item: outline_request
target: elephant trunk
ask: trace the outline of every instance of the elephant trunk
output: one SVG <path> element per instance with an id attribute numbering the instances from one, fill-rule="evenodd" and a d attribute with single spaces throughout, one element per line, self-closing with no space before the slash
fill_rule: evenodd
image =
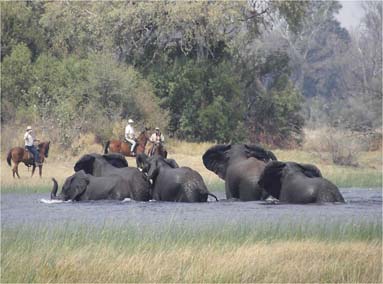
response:
<path id="1" fill-rule="evenodd" d="M 142 154 L 137 155 L 136 160 L 137 167 L 140 171 L 144 171 L 145 173 L 147 162 L 148 164 L 148 158 L 146 154 L 144 153 L 140 153 Z"/>
<path id="2" fill-rule="evenodd" d="M 54 179 L 56 178 L 52 178 L 53 184 L 53 186 L 51 194 L 51 199 L 54 200 L 52 199 L 57 200 L 61 199 L 60 198 L 56 196 L 58 189 L 58 184 L 56 180 Z"/>
<path id="3" fill-rule="evenodd" d="M 108 149 L 110 144 L 110 140 L 108 140 L 105 145 L 104 148 L 104 154 L 108 154 Z"/>
<path id="4" fill-rule="evenodd" d="M 209 192 L 208 195 L 214 197 L 218 203 L 218 201 L 219 201 L 217 197 L 213 194 Z"/>

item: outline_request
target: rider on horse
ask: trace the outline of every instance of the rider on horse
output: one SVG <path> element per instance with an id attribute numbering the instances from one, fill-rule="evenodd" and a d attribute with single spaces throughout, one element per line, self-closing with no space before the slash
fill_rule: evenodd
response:
<path id="1" fill-rule="evenodd" d="M 40 141 L 36 139 L 32 136 L 32 127 L 30 126 L 28 126 L 24 135 L 25 147 L 27 150 L 33 154 L 34 161 L 36 165 L 38 165 L 40 164 L 39 153 L 37 149 L 34 145 L 34 141 Z"/>
<path id="2" fill-rule="evenodd" d="M 130 120 L 129 118 L 128 123 L 125 129 L 125 138 L 128 142 L 132 144 L 131 147 L 131 152 L 133 156 L 134 154 L 134 150 L 136 145 L 135 136 L 135 132 L 133 126 L 131 124 L 135 123 L 134 122 L 131 118 Z"/>
<path id="3" fill-rule="evenodd" d="M 151 142 L 155 144 L 164 143 L 164 137 L 162 133 L 160 131 L 159 127 L 156 127 L 155 130 L 155 132 L 151 135 L 149 139 L 150 141 Z"/>
<path id="4" fill-rule="evenodd" d="M 165 143 L 164 142 L 164 137 L 162 133 L 160 131 L 159 127 L 156 127 L 155 130 L 155 132 L 150 136 L 149 141 L 153 143 L 153 147 L 151 149 L 150 153 L 153 153 L 157 145 Z"/>

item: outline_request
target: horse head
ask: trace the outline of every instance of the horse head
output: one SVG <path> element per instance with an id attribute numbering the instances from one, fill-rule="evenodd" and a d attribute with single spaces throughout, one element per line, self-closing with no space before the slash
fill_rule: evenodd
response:
<path id="1" fill-rule="evenodd" d="M 139 135 L 137 139 L 137 143 L 140 145 L 145 146 L 147 142 L 149 139 L 148 133 L 146 132 L 148 132 L 148 128 L 145 128 Z"/>
<path id="2" fill-rule="evenodd" d="M 38 145 L 39 152 L 44 155 L 44 157 L 48 158 L 49 151 L 50 141 L 46 142 L 42 142 L 39 144 Z"/>

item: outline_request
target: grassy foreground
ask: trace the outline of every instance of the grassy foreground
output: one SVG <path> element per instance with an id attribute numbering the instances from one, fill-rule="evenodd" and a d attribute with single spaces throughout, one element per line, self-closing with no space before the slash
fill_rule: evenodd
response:
<path id="1" fill-rule="evenodd" d="M 1 283 L 18 282 L 79 282 L 83 283 L 110 282 L 118 283 L 123 282 L 213 282 L 217 283 L 240 282 L 335 282 L 382 283 L 382 259 L 381 222 L 369 224 L 352 224 L 325 226 L 271 226 L 266 225 L 256 228 L 244 224 L 220 229 L 215 228 L 195 230 L 169 227 L 161 233 L 132 227 L 95 229 L 87 226 L 68 226 L 61 228 L 31 228 L 27 227 L 2 230 L 2 238 Z"/>

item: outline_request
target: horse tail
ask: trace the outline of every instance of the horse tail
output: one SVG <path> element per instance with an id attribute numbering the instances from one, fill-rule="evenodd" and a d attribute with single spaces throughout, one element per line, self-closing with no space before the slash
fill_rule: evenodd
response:
<path id="1" fill-rule="evenodd" d="M 10 150 L 7 156 L 7 162 L 9 166 L 11 166 L 11 162 L 12 154 L 11 150 Z"/>
<path id="2" fill-rule="evenodd" d="M 110 144 L 110 140 L 108 140 L 105 145 L 104 150 L 104 154 L 108 154 L 108 149 Z"/>

